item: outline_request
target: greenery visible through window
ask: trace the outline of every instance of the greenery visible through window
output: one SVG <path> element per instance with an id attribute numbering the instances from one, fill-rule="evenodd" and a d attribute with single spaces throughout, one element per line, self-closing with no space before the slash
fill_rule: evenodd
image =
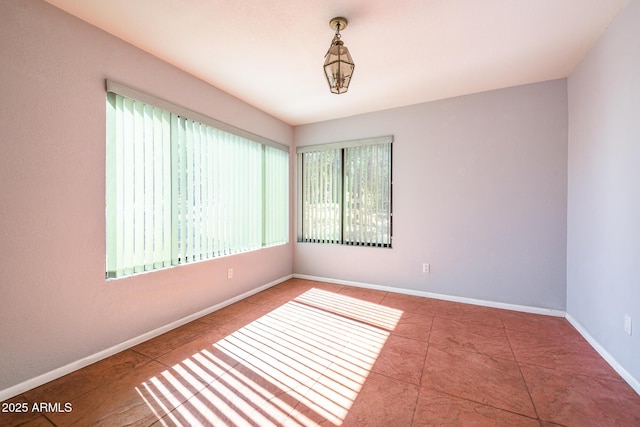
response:
<path id="1" fill-rule="evenodd" d="M 145 271 L 247 251 L 288 242 L 288 147 L 273 143 L 268 145 L 200 122 L 132 98 L 107 91 L 107 140 L 106 207 L 107 243 L 106 278 L 121 277 Z"/>
<path id="2" fill-rule="evenodd" d="M 391 173 L 392 160 L 391 155 L 392 137 L 383 137 L 357 141 L 298 148 L 298 241 L 305 242 L 330 243 L 364 246 L 390 247 L 392 234 Z"/>

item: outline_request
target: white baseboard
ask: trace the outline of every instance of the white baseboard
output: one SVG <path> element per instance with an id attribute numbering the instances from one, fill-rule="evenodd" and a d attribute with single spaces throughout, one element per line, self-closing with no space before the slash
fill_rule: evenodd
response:
<path id="1" fill-rule="evenodd" d="M 118 353 L 190 322 L 227 306 L 290 279 L 294 275 L 288 275 L 239 295 L 209 307 L 196 313 L 192 314 L 146 333 L 83 358 L 35 377 L 3 390 L 0 390 L 0 402 L 8 399 L 51 381 Z"/>
<path id="2" fill-rule="evenodd" d="M 588 332 L 577 320 L 567 313 L 566 318 L 571 324 L 600 355 L 635 391 L 636 393 L 640 395 L 640 381 L 635 378 L 618 363 L 616 359 L 601 346 L 597 340 L 591 336 Z"/>
<path id="3" fill-rule="evenodd" d="M 565 311 L 560 310 L 536 307 L 496 302 L 434 293 L 394 287 L 385 286 L 328 278 L 297 274 L 293 274 L 294 278 L 318 281 L 377 290 L 410 295 L 463 303 L 502 309 L 560 317 L 565 317 Z"/>

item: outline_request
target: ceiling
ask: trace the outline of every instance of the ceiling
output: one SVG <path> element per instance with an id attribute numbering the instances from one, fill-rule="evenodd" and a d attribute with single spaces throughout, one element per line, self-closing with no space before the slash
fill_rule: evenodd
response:
<path id="1" fill-rule="evenodd" d="M 567 77 L 628 0 L 257 0 L 45 0 L 50 3 L 140 48 L 292 125 L 297 125 L 512 86 Z M 356 66 L 348 93 L 338 95 L 330 93 L 322 68 L 324 56 L 334 35 L 327 22 L 334 16 L 345 16 L 350 23 L 342 33 L 342 39 L 350 50 Z"/>

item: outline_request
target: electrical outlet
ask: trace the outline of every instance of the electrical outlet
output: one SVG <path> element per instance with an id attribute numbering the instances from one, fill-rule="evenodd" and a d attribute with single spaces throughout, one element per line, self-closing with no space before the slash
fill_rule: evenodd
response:
<path id="1" fill-rule="evenodd" d="M 426 263 L 423 263 L 422 266 L 422 272 L 425 273 L 430 273 L 430 264 Z"/>
<path id="2" fill-rule="evenodd" d="M 632 334 L 632 320 L 630 316 L 625 314 L 624 321 L 624 330 L 630 337 Z"/>
<path id="3" fill-rule="evenodd" d="M 232 279 L 233 277 L 233 268 L 229 268 L 227 273 L 227 277 L 228 279 Z"/>

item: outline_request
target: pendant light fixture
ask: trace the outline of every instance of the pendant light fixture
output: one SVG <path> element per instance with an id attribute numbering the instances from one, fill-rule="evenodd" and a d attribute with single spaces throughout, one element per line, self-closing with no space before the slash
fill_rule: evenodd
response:
<path id="1" fill-rule="evenodd" d="M 347 48 L 344 44 L 341 39 L 340 31 L 345 29 L 348 23 L 347 19 L 342 17 L 337 17 L 330 20 L 329 25 L 335 31 L 335 35 L 331 43 L 331 45 L 325 56 L 324 69 L 325 75 L 332 93 L 338 94 L 345 93 L 348 89 L 355 65 Z"/>

